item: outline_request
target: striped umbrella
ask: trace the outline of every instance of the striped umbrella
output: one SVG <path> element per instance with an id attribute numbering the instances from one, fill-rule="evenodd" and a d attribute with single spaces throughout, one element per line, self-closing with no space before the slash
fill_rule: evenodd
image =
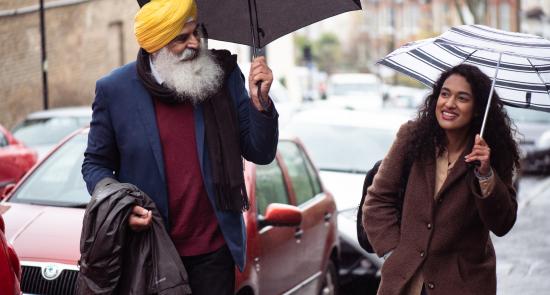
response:
<path id="1" fill-rule="evenodd" d="M 503 103 L 512 106 L 550 112 L 550 41 L 538 36 L 504 31 L 480 25 L 465 25 L 454 27 L 438 37 L 409 43 L 391 53 L 378 62 L 415 79 L 431 88 L 441 73 L 461 63 L 468 63 L 478 67 L 493 80 L 489 100 L 492 96 L 492 91 L 496 89 Z M 487 115 L 488 106 L 480 134 L 482 137 Z"/>

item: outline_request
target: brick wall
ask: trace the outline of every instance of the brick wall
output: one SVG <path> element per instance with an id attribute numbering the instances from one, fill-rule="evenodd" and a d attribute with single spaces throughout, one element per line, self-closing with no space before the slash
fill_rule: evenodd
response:
<path id="1" fill-rule="evenodd" d="M 49 106 L 54 107 L 77 105 L 90 105 L 94 96 L 95 81 L 122 63 L 126 63 L 135 59 L 138 47 L 133 34 L 133 19 L 138 7 L 136 0 L 88 0 L 81 3 L 46 9 L 45 15 L 48 64 Z M 39 1 L 15 0 L 2 0 L 0 6 L 0 124 L 10 128 L 29 113 L 43 108 L 39 15 L 38 11 L 10 16 L 8 10 L 36 5 Z M 48 4 L 70 3 L 69 1 L 49 0 Z"/>

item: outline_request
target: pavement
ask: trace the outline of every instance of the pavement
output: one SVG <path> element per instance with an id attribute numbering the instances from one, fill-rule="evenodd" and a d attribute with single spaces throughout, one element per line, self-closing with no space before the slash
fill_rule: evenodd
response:
<path id="1" fill-rule="evenodd" d="M 546 177 L 530 177 L 522 179 L 519 183 L 518 206 L 518 217 L 516 223 L 510 232 L 503 237 L 491 236 L 494 244 L 497 257 L 497 295 L 517 295 L 550 294 L 550 177 Z"/>

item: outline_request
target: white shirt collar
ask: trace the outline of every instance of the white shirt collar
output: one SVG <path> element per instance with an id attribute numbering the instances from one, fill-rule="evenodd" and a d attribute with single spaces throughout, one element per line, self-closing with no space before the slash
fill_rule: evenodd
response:
<path id="1" fill-rule="evenodd" d="M 152 61 L 152 57 L 150 54 L 149 59 L 149 60 L 151 71 L 151 72 L 153 76 L 157 82 L 157 83 L 161 85 L 165 82 L 164 81 L 160 76 L 154 65 Z"/>

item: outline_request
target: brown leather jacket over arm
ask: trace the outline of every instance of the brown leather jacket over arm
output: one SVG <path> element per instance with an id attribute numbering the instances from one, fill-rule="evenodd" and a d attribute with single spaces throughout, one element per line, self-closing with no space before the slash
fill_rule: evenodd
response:
<path id="1" fill-rule="evenodd" d="M 81 258 L 79 262 L 80 268 L 79 276 L 77 280 L 77 294 L 157 294 L 162 295 L 191 294 L 187 273 L 179 255 L 164 227 L 162 219 L 152 200 L 144 193 L 131 184 L 119 183 L 115 180 L 106 178 L 99 182 L 86 209 L 80 244 Z M 152 211 L 153 221 L 151 228 L 142 232 L 133 232 L 128 225 L 128 218 L 134 205 L 138 205 Z"/>

